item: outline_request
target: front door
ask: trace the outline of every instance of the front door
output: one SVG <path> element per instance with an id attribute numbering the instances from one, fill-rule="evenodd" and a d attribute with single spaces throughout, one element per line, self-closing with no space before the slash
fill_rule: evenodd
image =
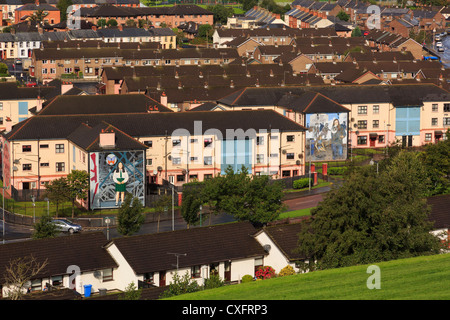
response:
<path id="1" fill-rule="evenodd" d="M 161 287 L 166 286 L 166 272 L 164 271 L 160 271 L 159 274 L 159 286 Z"/>
<path id="2" fill-rule="evenodd" d="M 231 261 L 226 261 L 224 264 L 224 280 L 229 282 L 230 280 L 231 282 Z"/>
<path id="3" fill-rule="evenodd" d="M 376 139 L 378 138 L 374 137 L 370 137 L 370 147 L 375 147 Z"/>

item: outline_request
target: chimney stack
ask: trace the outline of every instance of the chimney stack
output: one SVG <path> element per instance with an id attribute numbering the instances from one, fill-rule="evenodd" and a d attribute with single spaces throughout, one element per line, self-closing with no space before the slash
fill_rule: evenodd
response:
<path id="1" fill-rule="evenodd" d="M 166 92 L 163 92 L 160 98 L 160 103 L 165 106 L 167 107 L 168 101 L 167 97 L 165 93 Z"/>
<path id="2" fill-rule="evenodd" d="M 102 129 L 102 131 L 99 136 L 99 146 L 102 148 L 114 148 L 115 146 L 115 134 L 113 130 L 107 131 Z"/>

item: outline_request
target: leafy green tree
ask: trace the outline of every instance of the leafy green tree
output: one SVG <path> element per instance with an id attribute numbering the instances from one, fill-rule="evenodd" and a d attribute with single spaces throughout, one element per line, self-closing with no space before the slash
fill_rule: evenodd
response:
<path id="1" fill-rule="evenodd" d="M 6 64 L 4 63 L 0 63 L 0 74 L 2 75 L 10 73 L 8 72 L 8 68 Z"/>
<path id="2" fill-rule="evenodd" d="M 169 208 L 172 204 L 172 198 L 170 195 L 166 194 L 161 197 L 153 203 L 155 211 L 155 215 L 156 213 L 158 216 L 157 228 L 157 232 L 159 232 L 161 214 Z"/>
<path id="3" fill-rule="evenodd" d="M 142 214 L 143 206 L 141 202 L 137 197 L 133 197 L 132 193 L 127 193 L 124 200 L 119 209 L 117 217 L 118 223 L 117 231 L 122 235 L 127 236 L 131 235 L 137 232 L 140 228 L 145 219 L 144 215 Z"/>
<path id="4" fill-rule="evenodd" d="M 34 239 L 53 238 L 58 234 L 57 228 L 56 230 L 56 225 L 52 223 L 52 218 L 49 216 L 45 215 L 43 216 L 42 216 L 38 222 L 34 224 L 34 232 L 32 235 L 33 240 Z"/>
<path id="5" fill-rule="evenodd" d="M 45 183 L 46 192 L 45 193 L 46 197 L 48 198 L 50 202 L 54 203 L 56 206 L 56 216 L 58 216 L 58 213 L 59 205 L 65 202 L 69 197 L 69 192 L 67 179 L 64 177 L 60 177 L 62 178 L 55 179 Z"/>
<path id="6" fill-rule="evenodd" d="M 117 26 L 118 24 L 117 20 L 113 19 L 109 19 L 108 21 L 107 19 L 106 26 L 111 27 Z"/>
<path id="7" fill-rule="evenodd" d="M 219 4 L 212 6 L 208 6 L 207 9 L 213 13 L 213 17 L 214 23 L 226 24 L 228 18 L 233 16 L 234 15 L 234 11 L 232 7 L 225 6 L 221 4 Z"/>
<path id="8" fill-rule="evenodd" d="M 419 155 L 425 167 L 425 169 L 430 180 L 430 186 L 428 192 L 429 196 L 441 194 L 445 194 L 450 192 L 450 139 L 446 139 L 434 144 L 427 144 L 424 151 Z M 450 138 L 450 128 L 445 135 Z"/>
<path id="9" fill-rule="evenodd" d="M 62 21 L 66 21 L 67 19 L 67 11 L 68 7 L 72 5 L 72 0 L 59 0 L 56 6 L 60 11 L 60 20 Z"/>
<path id="10" fill-rule="evenodd" d="M 195 280 L 191 280 L 189 273 L 187 271 L 181 278 L 178 273 L 176 271 L 173 277 L 173 282 L 169 284 L 169 288 L 161 294 L 160 298 L 166 298 L 188 293 L 199 291 L 201 288 Z"/>
<path id="11" fill-rule="evenodd" d="M 202 24 L 204 25 L 200 25 L 198 29 L 198 36 L 203 38 L 207 38 L 210 39 L 213 33 L 213 29 L 211 25 L 207 24 Z"/>
<path id="12" fill-rule="evenodd" d="M 101 28 L 107 26 L 107 20 L 103 18 L 101 20 L 100 18 L 97 22 L 97 26 Z"/>
<path id="13" fill-rule="evenodd" d="M 352 37 L 361 37 L 362 35 L 362 33 L 359 27 L 357 25 L 353 30 L 351 34 Z"/>
<path id="14" fill-rule="evenodd" d="M 347 13 L 344 13 L 346 12 L 342 10 L 335 16 L 338 18 L 343 21 L 347 21 L 351 18 L 350 17 Z"/>
<path id="15" fill-rule="evenodd" d="M 230 165 L 225 171 L 225 174 L 204 181 L 201 190 L 197 192 L 193 192 L 192 199 L 187 205 L 191 208 L 192 217 L 198 211 L 198 207 L 203 203 L 208 203 L 210 211 L 214 213 L 220 213 L 225 212 L 231 215 L 236 219 L 240 221 L 249 221 L 255 224 L 265 224 L 276 219 L 285 207 L 281 201 L 284 195 L 282 183 L 271 181 L 268 176 L 251 176 L 243 165 L 240 171 L 235 172 Z"/>
<path id="16" fill-rule="evenodd" d="M 125 24 L 127 25 L 125 26 L 132 27 L 136 27 L 137 24 L 135 20 L 133 19 L 128 19 Z"/>
<path id="17" fill-rule="evenodd" d="M 75 204 L 77 200 L 86 200 L 88 196 L 89 184 L 89 172 L 82 170 L 73 170 L 67 177 L 67 186 L 68 190 L 67 191 L 68 198 L 72 204 L 72 219 L 74 216 L 74 212 Z"/>
<path id="18" fill-rule="evenodd" d="M 33 13 L 30 17 L 30 20 L 33 21 L 42 22 L 44 19 L 48 14 L 48 12 L 46 12 L 43 10 L 37 10 L 37 11 Z"/>
<path id="19" fill-rule="evenodd" d="M 402 151 L 377 174 L 376 169 L 372 166 L 351 170 L 346 181 L 342 186 L 331 190 L 317 208 L 311 211 L 312 215 L 311 219 L 304 223 L 302 230 L 299 235 L 299 246 L 298 251 L 304 254 L 310 262 L 317 261 L 317 268 L 323 269 L 378 262 L 435 253 L 439 253 L 439 240 L 430 233 L 433 224 L 427 220 L 429 210 L 426 206 L 425 196 L 428 182 L 425 170 L 417 154 L 412 152 Z"/>
<path id="20" fill-rule="evenodd" d="M 199 220 L 200 205 L 202 205 L 204 201 L 203 197 L 198 193 L 198 189 L 191 185 L 187 188 L 183 188 L 183 199 L 181 209 L 181 214 L 183 218 L 187 224 L 187 228 L 198 223 L 200 219 Z"/>
<path id="21" fill-rule="evenodd" d="M 125 289 L 123 294 L 120 295 L 119 300 L 140 300 L 142 292 L 142 289 L 137 289 L 135 283 L 133 282 L 131 282 Z"/>

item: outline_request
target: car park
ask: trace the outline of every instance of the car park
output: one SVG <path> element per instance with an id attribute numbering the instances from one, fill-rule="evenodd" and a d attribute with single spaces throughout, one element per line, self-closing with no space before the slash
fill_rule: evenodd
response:
<path id="1" fill-rule="evenodd" d="M 79 225 L 75 224 L 68 220 L 64 219 L 53 219 L 52 222 L 56 227 L 57 230 L 63 232 L 75 233 L 78 232 L 82 231 L 82 227 Z"/>

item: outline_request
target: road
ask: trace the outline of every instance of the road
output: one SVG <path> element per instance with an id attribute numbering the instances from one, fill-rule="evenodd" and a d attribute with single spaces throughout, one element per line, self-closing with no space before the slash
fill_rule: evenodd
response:
<path id="1" fill-rule="evenodd" d="M 450 35 L 447 35 L 442 41 L 443 46 L 445 47 L 445 51 L 443 53 L 439 53 L 442 63 L 444 64 L 446 68 L 450 68 Z"/>
<path id="2" fill-rule="evenodd" d="M 30 239 L 33 229 L 29 226 L 15 225 L 7 223 L 5 225 L 5 243 L 22 240 Z M 288 200 L 284 202 L 288 207 L 287 211 L 297 210 L 307 208 L 316 207 L 323 198 L 323 194 L 316 194 Z M 172 224 L 172 219 L 161 219 L 159 226 L 159 232 L 171 231 L 173 225 L 175 230 L 187 229 L 187 224 L 181 216 L 179 210 L 178 210 L 174 216 L 174 221 Z M 202 215 L 202 226 L 212 225 L 221 223 L 225 223 L 235 221 L 233 217 L 225 213 L 218 215 Z M 156 233 L 158 232 L 158 226 L 157 222 L 150 222 L 142 225 L 136 235 L 140 235 Z M 111 239 L 121 237 L 114 226 L 108 229 L 104 228 L 100 229 L 105 235 L 107 238 Z M 0 239 L 2 239 L 3 225 L 0 219 Z M 60 236 L 71 236 L 65 233 L 61 233 Z M 200 227 L 199 224 L 195 226 L 190 226 L 190 228 Z M 86 233 L 90 231 L 82 231 Z"/>

